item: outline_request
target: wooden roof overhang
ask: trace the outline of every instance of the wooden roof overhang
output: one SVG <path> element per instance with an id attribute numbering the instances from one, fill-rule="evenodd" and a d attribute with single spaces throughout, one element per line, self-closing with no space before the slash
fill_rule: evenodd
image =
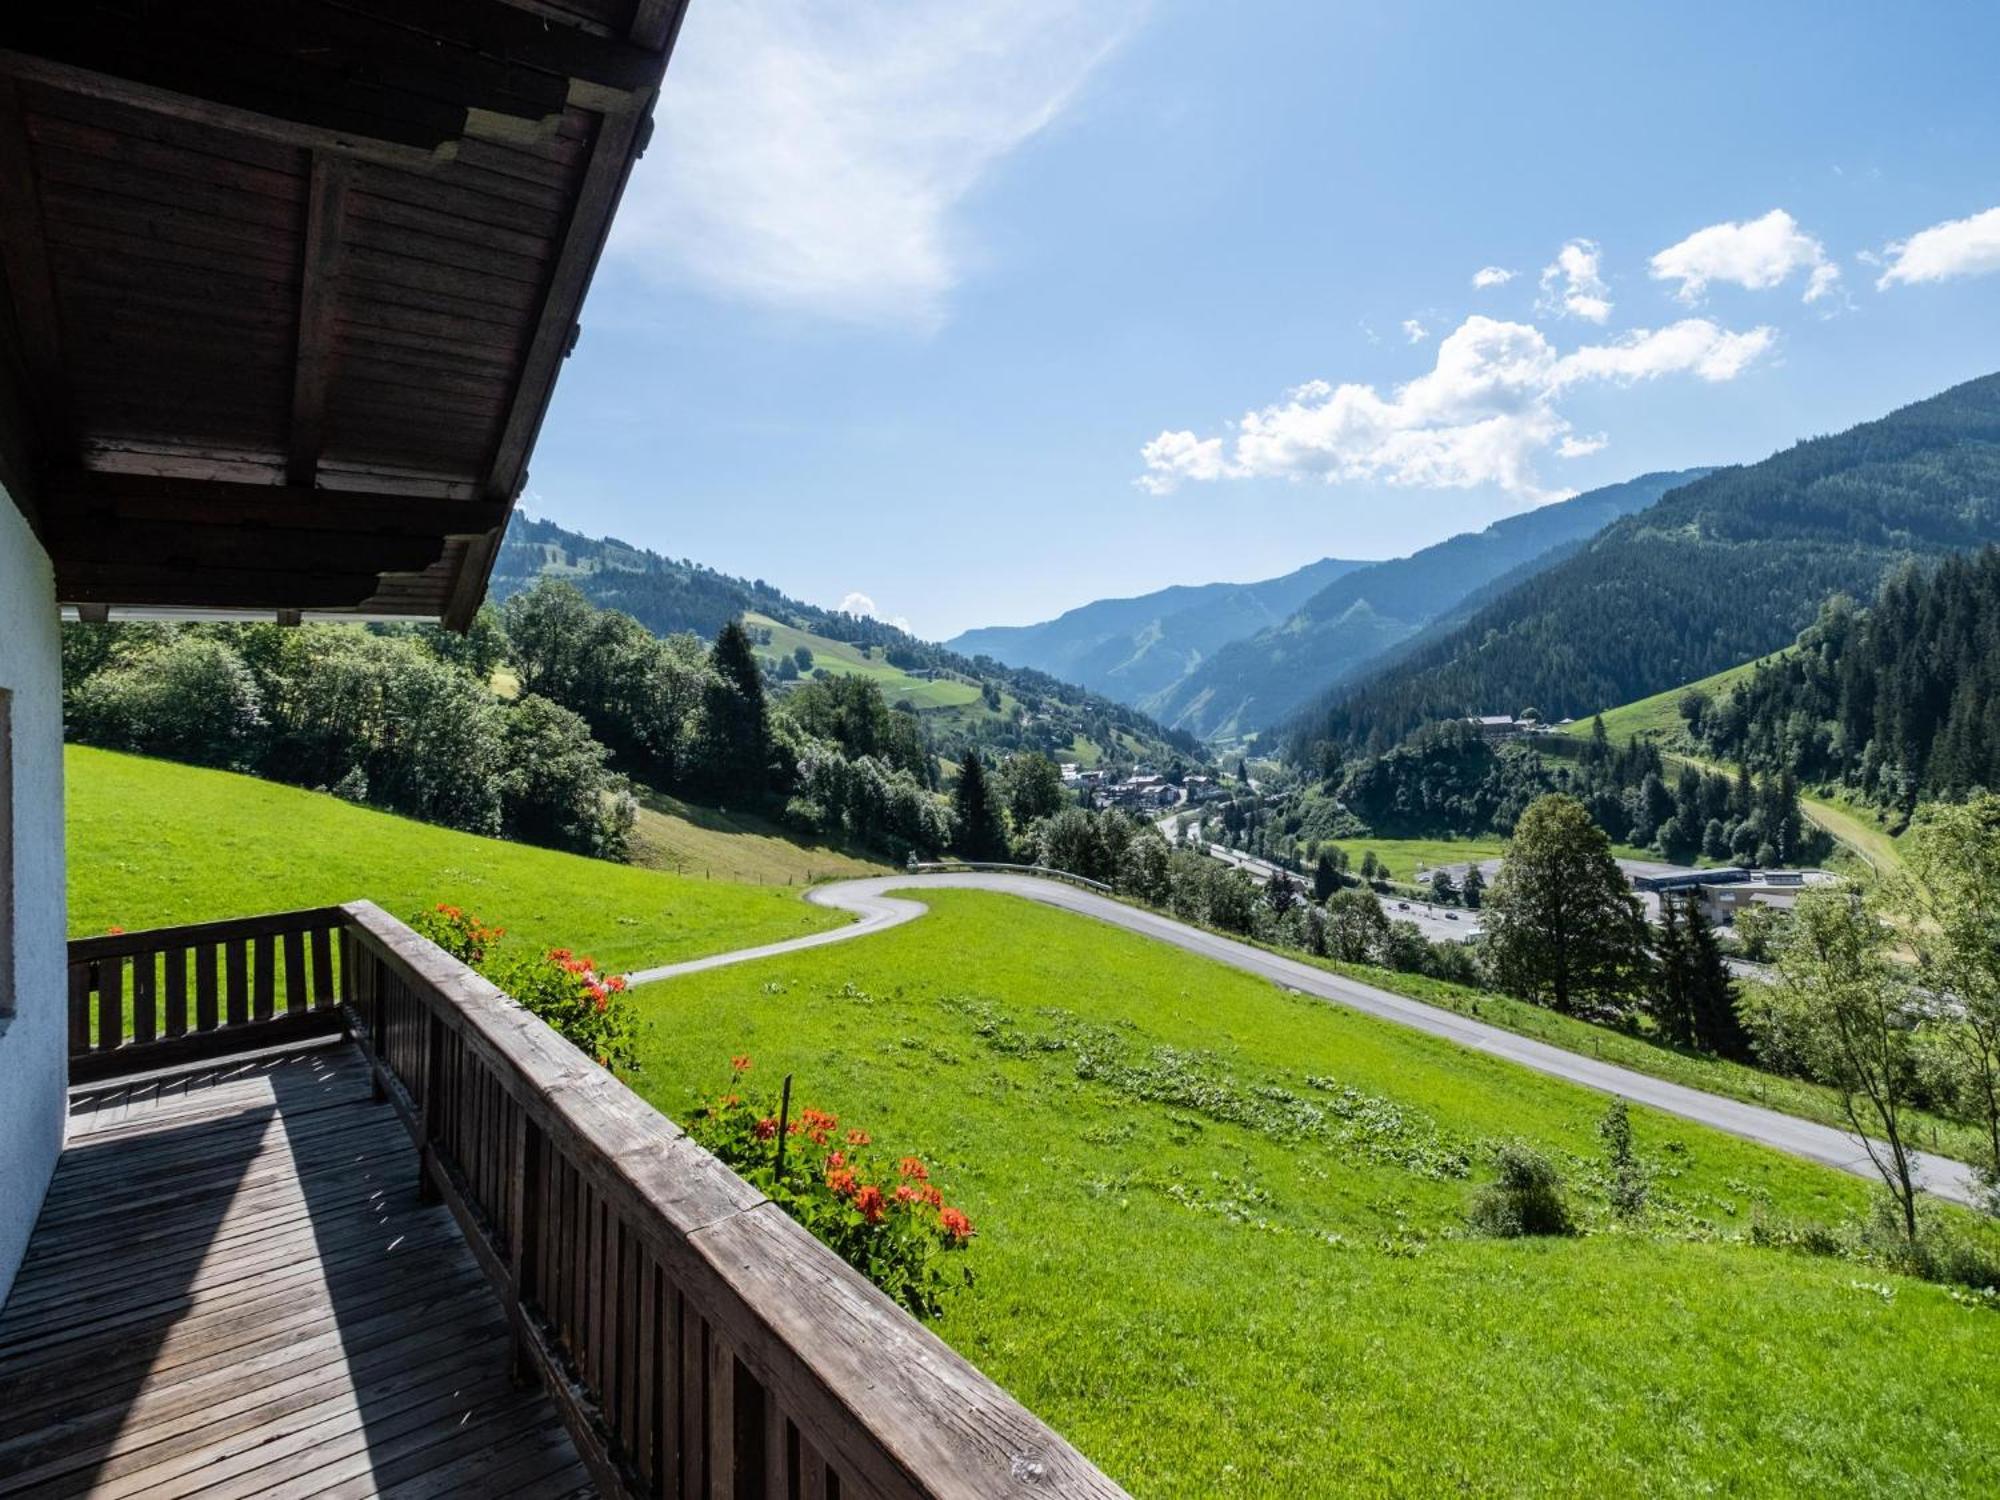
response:
<path id="1" fill-rule="evenodd" d="M 112 608 L 439 618 L 462 629 L 476 611 L 620 194 L 640 150 L 686 0 L 20 0 L 0 14 L 0 475 L 53 557 L 59 601 L 94 619 Z"/>

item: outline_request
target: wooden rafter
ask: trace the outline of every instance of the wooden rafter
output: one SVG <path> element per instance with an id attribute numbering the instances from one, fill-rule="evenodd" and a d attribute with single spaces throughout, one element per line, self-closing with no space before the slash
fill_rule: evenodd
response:
<path id="1" fill-rule="evenodd" d="M 342 213 L 349 171 L 347 161 L 330 153 L 314 153 L 301 264 L 298 337 L 295 358 L 290 443 L 285 472 L 289 485 L 312 487 L 324 438 L 325 408 L 333 355 L 334 311 Z"/>
<path id="2" fill-rule="evenodd" d="M 57 508 L 107 526 L 154 521 L 227 528 L 346 532 L 351 534 L 414 537 L 475 535 L 505 522 L 506 508 L 491 502 L 441 499 L 415 495 L 352 492 L 300 487 L 74 469 L 46 476 L 43 491 Z"/>
<path id="3" fill-rule="evenodd" d="M 18 92 L 13 80 L 0 73 L 0 210 L 0 262 L 12 302 L 12 320 L 21 368 L 27 384 L 26 398 L 40 430 L 32 447 L 42 452 L 63 451 L 71 439 L 61 333 L 40 205 L 39 183 L 26 135 Z"/>

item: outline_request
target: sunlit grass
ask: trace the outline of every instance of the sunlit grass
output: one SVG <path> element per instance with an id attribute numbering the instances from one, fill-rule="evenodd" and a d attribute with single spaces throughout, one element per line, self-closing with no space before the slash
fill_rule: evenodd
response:
<path id="1" fill-rule="evenodd" d="M 1660 1169 L 1654 1218 L 1637 1234 L 1612 1229 L 1601 1187 L 1600 1095 L 1263 982 L 1102 924 L 997 895 L 927 890 L 931 916 L 851 943 L 673 981 L 638 992 L 649 1028 L 638 1087 L 673 1115 L 724 1081 L 731 1053 L 752 1053 L 760 1089 L 794 1073 L 797 1100 L 837 1110 L 890 1152 L 922 1152 L 981 1229 L 970 1256 L 978 1278 L 936 1324 L 941 1334 L 1140 1495 L 1535 1493 L 1927 1494 L 1992 1492 L 2000 1478 L 2000 1316 L 1954 1304 L 1943 1290 L 1849 1262 L 1806 1259 L 1740 1242 L 1757 1214 L 1837 1222 L 1865 1211 L 1866 1183 L 1663 1115 L 1633 1110 L 1641 1153 Z M 1520 1135 L 1558 1156 L 1596 1233 L 1540 1244 L 1473 1240 L 1458 1235 L 1490 1140 Z M 1297 1129 L 1299 1104 L 1336 1111 L 1325 1128 Z M 1453 1176 L 1455 1150 L 1481 1164 Z"/>
<path id="2" fill-rule="evenodd" d="M 441 901 L 456 903 L 509 930 L 508 943 L 587 950 L 612 969 L 626 969 L 784 939 L 841 924 L 845 916 L 801 901 L 798 890 L 666 874 L 449 830 L 348 804 L 330 796 L 243 776 L 71 746 L 66 751 L 70 932 L 82 936 L 115 925 L 134 930 L 370 899 L 401 919 Z"/>

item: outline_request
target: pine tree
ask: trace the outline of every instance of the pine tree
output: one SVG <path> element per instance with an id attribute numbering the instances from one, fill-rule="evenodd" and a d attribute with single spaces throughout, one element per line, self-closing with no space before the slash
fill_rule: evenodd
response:
<path id="1" fill-rule="evenodd" d="M 1282 918 L 1303 900 L 1297 881 L 1283 869 L 1274 871 L 1265 889 L 1266 904 L 1274 916 Z"/>
<path id="2" fill-rule="evenodd" d="M 972 750 L 966 754 L 953 795 L 954 851 L 967 860 L 986 861 L 1002 859 L 1007 854 L 1005 833 L 980 752 Z"/>
<path id="3" fill-rule="evenodd" d="M 1660 924 L 1653 941 L 1654 983 L 1649 1005 L 1662 1038 L 1678 1046 L 1695 1045 L 1697 1035 L 1692 956 L 1687 927 L 1683 920 L 1683 903 L 1671 894 L 1662 901 Z"/>
<path id="4" fill-rule="evenodd" d="M 1727 1059 L 1746 1060 L 1752 1055 L 1750 1037 L 1738 1014 L 1736 987 L 1697 894 L 1691 892 L 1683 898 L 1682 920 L 1689 998 L 1696 1042 L 1705 1050 Z"/>
<path id="5" fill-rule="evenodd" d="M 1316 902 L 1323 903 L 1339 886 L 1338 872 L 1331 854 L 1323 848 L 1318 855 L 1313 878 L 1313 894 Z"/>
<path id="6" fill-rule="evenodd" d="M 730 619 L 718 632 L 710 657 L 716 679 L 707 695 L 707 731 L 711 741 L 710 776 L 719 792 L 756 797 L 768 790 L 770 782 L 770 736 L 762 677 L 749 636 L 739 621 Z"/>

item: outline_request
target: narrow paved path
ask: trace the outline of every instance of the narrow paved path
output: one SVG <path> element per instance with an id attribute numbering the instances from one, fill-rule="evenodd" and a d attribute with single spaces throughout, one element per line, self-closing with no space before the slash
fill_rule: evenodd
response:
<path id="1" fill-rule="evenodd" d="M 1858 1136 L 1811 1121 L 1664 1080 L 1527 1037 L 1059 882 L 1022 875 L 968 872 L 859 879 L 814 887 L 806 899 L 859 917 L 854 924 L 792 940 L 635 972 L 628 979 L 639 984 L 850 940 L 906 923 L 924 914 L 923 902 L 890 894 L 914 888 L 966 888 L 1014 895 L 1083 915 L 1171 944 L 1271 981 L 1480 1051 L 1862 1177 L 1876 1176 Z M 1919 1153 L 1923 1185 L 1935 1195 L 1968 1205 L 1976 1201 L 1971 1168 L 1949 1158 Z"/>

